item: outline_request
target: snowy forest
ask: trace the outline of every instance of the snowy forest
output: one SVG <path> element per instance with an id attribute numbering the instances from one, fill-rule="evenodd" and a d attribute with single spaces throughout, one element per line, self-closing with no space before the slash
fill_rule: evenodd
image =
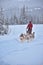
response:
<path id="1" fill-rule="evenodd" d="M 16 8 L 5 10 L 2 8 L 0 8 L 0 22 L 3 26 L 3 24 L 8 25 L 21 24 L 26 24 L 31 20 L 33 24 L 43 24 L 43 8 L 37 8 L 39 7 L 35 8 L 29 8 L 24 5 L 22 8 Z"/>
<path id="2" fill-rule="evenodd" d="M 0 0 L 0 65 L 43 65 L 43 0 Z"/>

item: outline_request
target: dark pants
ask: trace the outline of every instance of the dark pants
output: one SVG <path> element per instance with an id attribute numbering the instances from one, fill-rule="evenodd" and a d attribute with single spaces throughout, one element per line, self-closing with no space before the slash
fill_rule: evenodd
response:
<path id="1" fill-rule="evenodd" d="M 27 33 L 31 34 L 32 30 L 33 29 L 28 29 Z"/>

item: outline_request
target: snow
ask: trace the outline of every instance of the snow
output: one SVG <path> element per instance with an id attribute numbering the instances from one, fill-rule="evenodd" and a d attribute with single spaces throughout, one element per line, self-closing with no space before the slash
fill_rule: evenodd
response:
<path id="1" fill-rule="evenodd" d="M 35 32 L 35 37 L 32 41 L 28 41 L 20 42 L 19 39 L 19 35 L 22 33 L 26 33 L 26 25 L 10 25 L 9 27 L 9 31 L 7 35 L 1 36 L 0 37 L 0 65 L 43 65 L 43 25 L 41 24 L 36 24 L 38 25 L 34 25 L 33 28 L 33 32 Z"/>

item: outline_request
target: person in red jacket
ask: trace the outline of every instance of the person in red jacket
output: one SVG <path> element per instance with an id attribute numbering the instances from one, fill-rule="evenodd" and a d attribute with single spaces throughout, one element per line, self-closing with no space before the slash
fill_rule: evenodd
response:
<path id="1" fill-rule="evenodd" d="M 31 34 L 33 25 L 31 21 L 30 21 L 28 25 L 27 26 L 27 30 L 28 28 L 27 34 L 29 31 L 29 34 Z"/>

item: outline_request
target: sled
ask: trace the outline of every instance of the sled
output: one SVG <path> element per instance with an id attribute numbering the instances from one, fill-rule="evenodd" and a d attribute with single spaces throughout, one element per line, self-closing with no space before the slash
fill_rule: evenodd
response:
<path id="1" fill-rule="evenodd" d="M 20 41 L 29 40 L 27 41 L 34 39 L 35 35 L 35 32 L 34 32 L 30 34 L 29 33 L 23 34 L 23 32 L 20 36 Z"/>

